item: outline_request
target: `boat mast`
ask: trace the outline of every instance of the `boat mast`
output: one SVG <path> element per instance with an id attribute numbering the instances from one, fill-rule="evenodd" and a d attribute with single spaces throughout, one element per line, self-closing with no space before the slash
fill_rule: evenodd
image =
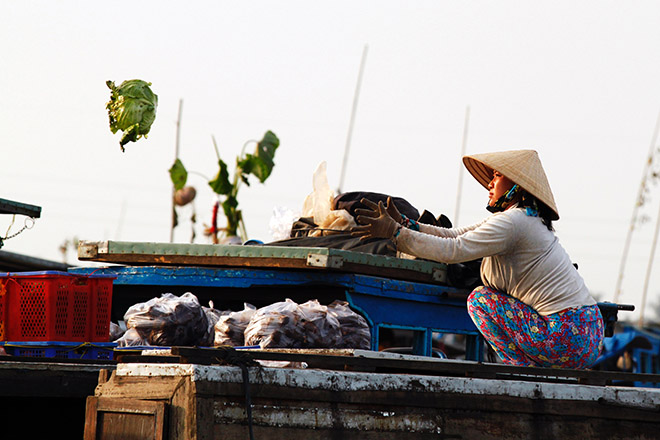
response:
<path id="1" fill-rule="evenodd" d="M 639 208 L 644 204 L 644 194 L 646 190 L 646 184 L 653 161 L 658 133 L 660 129 L 660 113 L 659 113 L 654 132 L 650 146 L 648 155 L 639 189 L 637 198 L 634 205 L 633 212 L 625 243 L 617 282 L 614 295 L 614 302 L 617 303 L 621 293 L 621 287 L 627 258 L 633 231 L 637 222 L 637 216 Z"/>
<path id="2" fill-rule="evenodd" d="M 459 159 L 459 174 L 456 198 L 455 210 L 453 222 L 454 226 L 458 225 L 459 217 L 462 188 L 463 176 L 464 168 L 461 162 L 462 158 L 466 152 L 467 139 L 469 120 L 470 112 L 470 108 L 468 105 L 466 108 L 464 123 L 464 128 L 462 141 L 461 152 Z"/>
<path id="3" fill-rule="evenodd" d="M 346 142 L 340 178 L 337 192 L 339 195 L 342 191 L 345 175 L 351 141 L 358 101 L 364 69 L 366 62 L 366 58 L 368 50 L 368 45 L 364 45 L 358 77 L 353 103 Z"/>

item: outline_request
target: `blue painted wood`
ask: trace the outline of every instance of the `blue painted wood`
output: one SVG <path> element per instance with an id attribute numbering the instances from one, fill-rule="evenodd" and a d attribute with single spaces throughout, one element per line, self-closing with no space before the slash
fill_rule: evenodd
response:
<path id="1" fill-rule="evenodd" d="M 370 319 L 372 327 L 372 349 L 378 350 L 378 333 L 381 328 L 393 328 L 410 330 L 414 333 L 413 353 L 426 356 L 432 356 L 432 332 L 468 335 L 468 345 L 469 351 L 466 355 L 467 359 L 481 361 L 483 357 L 481 347 L 482 338 L 468 314 L 466 306 L 467 291 L 463 297 L 445 297 L 440 291 L 434 296 L 426 296 L 426 301 L 422 301 L 423 295 L 410 295 L 415 298 L 407 298 L 399 293 L 385 292 L 380 295 L 363 291 L 352 291 L 346 293 L 347 299 L 352 308 L 359 310 Z"/>
<path id="2" fill-rule="evenodd" d="M 414 335 L 413 353 L 428 356 L 432 355 L 432 332 L 468 335 L 468 359 L 482 361 L 481 336 L 467 313 L 466 302 L 468 291 L 446 286 L 407 281 L 357 274 L 350 274 L 327 271 L 315 271 L 273 269 L 225 268 L 142 266 L 109 266 L 100 268 L 71 268 L 70 272 L 87 275 L 91 274 L 116 276 L 115 285 L 137 286 L 136 285 L 249 288 L 253 287 L 323 285 L 344 288 L 345 298 L 352 308 L 364 315 L 372 329 L 372 349 L 378 350 L 378 333 L 381 328 L 394 328 L 412 330 Z"/>
<path id="3" fill-rule="evenodd" d="M 240 269 L 189 267 L 135 266 L 110 266 L 96 269 L 90 268 L 71 268 L 70 272 L 85 274 L 89 273 L 102 274 L 111 274 L 117 277 L 114 283 L 116 285 L 147 285 L 170 286 L 212 287 L 229 287 L 246 288 L 258 286 L 276 286 L 313 284 L 350 285 L 352 275 L 348 274 L 310 272 L 264 269 Z"/>

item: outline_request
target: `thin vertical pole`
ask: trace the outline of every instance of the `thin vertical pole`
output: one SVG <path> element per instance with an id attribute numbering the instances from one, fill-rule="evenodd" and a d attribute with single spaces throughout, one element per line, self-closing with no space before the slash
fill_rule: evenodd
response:
<path id="1" fill-rule="evenodd" d="M 646 300 L 649 282 L 652 269 L 655 252 L 657 244 L 658 237 L 660 229 L 660 208 L 658 212 L 658 217 L 656 220 L 656 224 L 653 241 L 651 249 L 651 253 L 649 258 L 642 296 L 640 312 L 639 325 L 640 328 L 643 328 L 644 324 L 644 316 Z"/>
<path id="2" fill-rule="evenodd" d="M 338 193 L 342 192 L 347 164 L 351 141 L 357 107 L 363 74 L 365 66 L 368 49 L 368 45 L 364 45 L 363 52 L 359 70 L 358 78 L 356 88 L 354 95 L 352 110 L 349 125 L 342 165 L 340 179 L 338 189 Z"/>
<path id="3" fill-rule="evenodd" d="M 454 219 L 454 225 L 458 225 L 460 208 L 460 204 L 462 196 L 462 187 L 464 167 L 461 162 L 459 164 L 459 174 L 456 199 Z M 470 113 L 470 107 L 468 106 L 465 113 L 464 126 L 463 136 L 461 150 L 460 158 L 464 157 L 466 150 L 468 129 Z"/>
<path id="4" fill-rule="evenodd" d="M 633 212 L 625 243 L 618 277 L 614 295 L 614 303 L 618 302 L 619 297 L 621 293 L 621 287 L 624 275 L 624 272 L 633 231 L 637 222 L 637 216 L 639 208 L 643 205 L 643 197 L 649 170 L 653 162 L 653 158 L 655 151 L 658 134 L 660 127 L 660 112 L 658 117 L 652 138 L 647 159 L 639 189 L 637 198 L 634 205 Z"/>
<path id="5" fill-rule="evenodd" d="M 182 112 L 183 101 L 184 100 L 180 99 L 179 104 L 177 121 L 176 122 L 175 154 L 175 163 L 178 158 L 179 160 L 180 142 L 180 128 Z M 173 185 L 172 191 L 172 195 L 171 199 L 172 209 L 171 229 L 170 234 L 170 243 L 172 243 L 174 239 L 174 230 L 177 222 L 176 215 L 175 204 L 174 202 L 175 190 Z"/>

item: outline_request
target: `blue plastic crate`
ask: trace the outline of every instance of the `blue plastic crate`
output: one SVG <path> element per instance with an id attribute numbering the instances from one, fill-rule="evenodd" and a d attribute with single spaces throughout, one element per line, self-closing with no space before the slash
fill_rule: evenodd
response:
<path id="1" fill-rule="evenodd" d="M 75 359 L 104 360 L 113 360 L 114 356 L 114 348 L 118 345 L 115 343 L 85 343 L 75 342 L 43 341 L 27 342 L 22 341 L 18 342 L 0 342 L 0 346 L 4 347 L 7 355 L 42 358 Z"/>

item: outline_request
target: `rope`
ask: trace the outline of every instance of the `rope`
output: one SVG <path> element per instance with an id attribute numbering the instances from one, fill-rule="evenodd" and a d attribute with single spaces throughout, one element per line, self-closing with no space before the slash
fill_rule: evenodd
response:
<path id="1" fill-rule="evenodd" d="M 245 397 L 246 412 L 248 424 L 249 436 L 250 440 L 254 440 L 252 416 L 252 407 L 249 378 L 248 367 L 260 365 L 246 353 L 235 349 L 234 347 L 228 345 L 225 345 L 214 348 L 218 353 L 216 360 L 220 362 L 240 367 L 242 372 L 243 386 Z"/>

